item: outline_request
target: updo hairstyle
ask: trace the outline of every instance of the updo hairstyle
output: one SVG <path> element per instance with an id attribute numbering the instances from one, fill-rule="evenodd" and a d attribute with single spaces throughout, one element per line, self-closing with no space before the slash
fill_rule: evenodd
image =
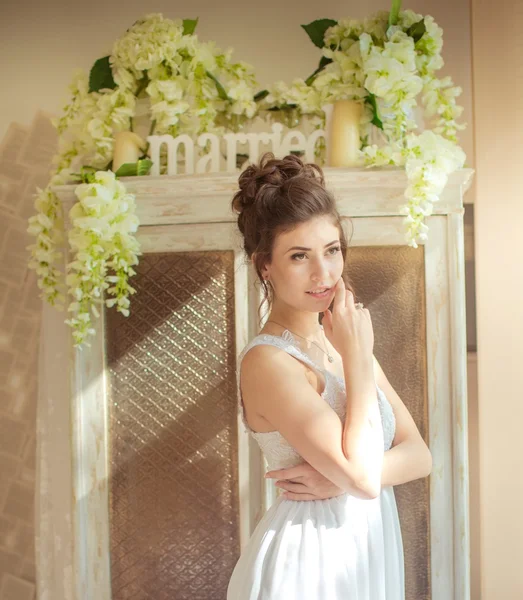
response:
<path id="1" fill-rule="evenodd" d="M 267 301 L 270 307 L 273 301 L 273 289 L 263 277 L 262 272 L 263 266 L 271 263 L 273 246 L 277 235 L 291 230 L 300 224 L 314 218 L 326 216 L 330 217 L 339 230 L 341 252 L 345 262 L 347 253 L 347 241 L 336 206 L 334 198 L 326 188 L 322 169 L 317 164 L 305 163 L 296 155 L 288 155 L 282 159 L 275 158 L 273 154 L 269 152 L 264 154 L 258 164 L 249 165 L 239 176 L 239 189 L 235 194 L 232 201 L 232 209 L 238 213 L 238 226 L 243 238 L 243 247 L 248 258 L 253 260 L 256 272 L 264 291 L 264 298 L 262 304 Z M 346 287 L 354 293 L 353 288 L 344 276 Z"/>

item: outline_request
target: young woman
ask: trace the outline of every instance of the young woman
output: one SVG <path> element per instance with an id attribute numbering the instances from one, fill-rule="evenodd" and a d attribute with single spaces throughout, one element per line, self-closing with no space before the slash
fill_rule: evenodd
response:
<path id="1" fill-rule="evenodd" d="M 286 494 L 280 495 L 258 524 L 235 567 L 228 586 L 227 600 L 405 600 L 402 538 L 393 486 L 429 475 L 432 467 L 431 455 L 404 403 L 392 388 L 373 353 L 374 337 L 370 312 L 355 300 L 351 286 L 343 281 L 347 243 L 332 195 L 325 188 L 322 170 L 291 155 L 279 160 L 267 153 L 257 165 L 248 167 L 241 175 L 233 203 L 247 256 L 252 260 L 271 309 L 264 328 L 241 352 L 238 364 L 238 400 L 244 423 L 263 451 L 271 472 Z"/>

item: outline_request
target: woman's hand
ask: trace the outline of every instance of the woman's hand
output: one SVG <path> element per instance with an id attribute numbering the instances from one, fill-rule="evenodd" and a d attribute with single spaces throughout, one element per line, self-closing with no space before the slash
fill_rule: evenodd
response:
<path id="1" fill-rule="evenodd" d="M 275 485 L 280 488 L 287 491 L 282 495 L 285 499 L 302 501 L 326 499 L 342 495 L 345 492 L 317 471 L 308 463 L 304 463 L 293 467 L 266 472 L 265 478 L 277 479 Z"/>
<path id="2" fill-rule="evenodd" d="M 370 313 L 368 309 L 355 307 L 354 297 L 351 291 L 345 288 L 345 283 L 341 277 L 335 287 L 335 294 L 332 307 L 332 313 L 328 308 L 324 313 L 322 323 L 326 337 L 343 359 L 347 360 L 363 359 L 372 363 L 374 340 L 374 335 Z"/>

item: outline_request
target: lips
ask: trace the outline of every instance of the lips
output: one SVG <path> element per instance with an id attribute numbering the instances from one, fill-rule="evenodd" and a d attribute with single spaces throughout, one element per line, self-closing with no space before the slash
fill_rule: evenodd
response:
<path id="1" fill-rule="evenodd" d="M 325 288 L 317 288 L 316 290 L 305 292 L 309 295 L 315 298 L 324 298 L 328 297 L 332 288 L 327 288 L 323 287 Z"/>

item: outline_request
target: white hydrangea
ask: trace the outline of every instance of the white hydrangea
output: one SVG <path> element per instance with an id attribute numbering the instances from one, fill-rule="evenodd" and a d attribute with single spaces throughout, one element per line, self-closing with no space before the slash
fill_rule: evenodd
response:
<path id="1" fill-rule="evenodd" d="M 166 62 L 168 64 L 175 63 L 183 35 L 183 23 L 181 19 L 174 20 L 164 19 L 161 14 L 155 13 L 138 20 L 127 30 L 125 34 L 114 43 L 112 51 L 112 67 L 128 69 L 139 80 L 145 72 Z"/>
<path id="2" fill-rule="evenodd" d="M 277 82 L 271 86 L 269 95 L 265 99 L 267 104 L 272 105 L 280 106 L 284 105 L 299 104 L 301 109 L 305 113 L 309 113 L 321 110 L 321 100 L 320 95 L 315 87 L 308 86 L 303 79 L 295 78 L 289 86 L 281 81 Z"/>

